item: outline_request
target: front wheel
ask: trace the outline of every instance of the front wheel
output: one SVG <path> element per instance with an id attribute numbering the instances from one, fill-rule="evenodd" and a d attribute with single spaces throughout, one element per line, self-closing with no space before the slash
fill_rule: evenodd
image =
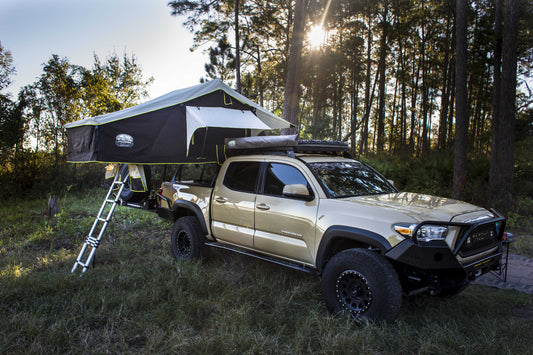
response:
<path id="1" fill-rule="evenodd" d="M 171 247 L 174 257 L 178 260 L 187 260 L 198 259 L 202 257 L 207 257 L 209 249 L 205 244 L 207 240 L 201 229 L 200 225 L 197 218 L 192 216 L 186 216 L 178 219 L 175 221 L 171 237 Z"/>
<path id="2" fill-rule="evenodd" d="M 345 312 L 357 320 L 365 318 L 376 321 L 394 321 L 399 311 L 402 300 L 402 289 L 397 273 L 389 262 L 383 257 L 369 250 L 363 249 L 349 249 L 340 252 L 332 257 L 327 264 L 322 275 L 322 291 L 328 310 L 334 314 Z"/>

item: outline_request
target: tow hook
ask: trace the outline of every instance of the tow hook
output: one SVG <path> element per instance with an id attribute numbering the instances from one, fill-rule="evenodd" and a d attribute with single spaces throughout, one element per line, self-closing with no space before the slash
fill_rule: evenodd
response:
<path id="1" fill-rule="evenodd" d="M 482 275 L 482 270 L 480 269 L 474 272 L 470 273 L 469 278 L 470 280 L 474 280 L 478 277 Z"/>

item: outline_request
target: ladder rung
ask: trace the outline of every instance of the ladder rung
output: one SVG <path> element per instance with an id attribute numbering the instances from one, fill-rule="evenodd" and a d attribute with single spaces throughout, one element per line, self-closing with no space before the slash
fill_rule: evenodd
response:
<path id="1" fill-rule="evenodd" d="M 117 174 L 113 183 L 110 187 L 108 192 L 101 207 L 85 242 L 71 271 L 73 273 L 76 269 L 78 265 L 83 267 L 83 272 L 85 272 L 90 265 L 90 263 L 94 258 L 94 254 L 100 243 L 100 239 L 105 231 L 108 223 L 109 223 L 116 206 L 119 202 L 120 195 L 125 185 L 125 182 L 120 180 L 121 176 Z M 105 222 L 100 231 L 98 238 L 93 237 L 92 235 L 96 227 L 98 222 Z M 105 219 L 101 217 L 104 212 L 107 203 L 111 203 L 113 204 L 110 208 Z M 90 251 L 85 263 L 81 261 L 84 257 L 88 245 L 94 248 Z M 115 196 L 112 200 L 109 196 Z"/>
<path id="2" fill-rule="evenodd" d="M 97 239 L 93 237 L 89 236 L 86 240 L 86 243 L 94 248 L 97 248 L 99 245 L 100 241 Z"/>
<path id="3" fill-rule="evenodd" d="M 86 263 L 84 263 L 80 261 L 79 261 L 74 262 L 78 265 L 79 265 L 85 268 L 87 268 L 90 266 Z"/>

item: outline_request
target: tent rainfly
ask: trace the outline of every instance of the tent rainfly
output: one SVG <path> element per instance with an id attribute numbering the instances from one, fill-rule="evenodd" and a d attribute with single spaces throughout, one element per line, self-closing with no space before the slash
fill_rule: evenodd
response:
<path id="1" fill-rule="evenodd" d="M 68 162 L 132 163 L 137 164 L 169 164 L 215 162 L 222 159 L 225 138 L 231 138 L 257 135 L 266 130 L 288 128 L 290 124 L 235 91 L 217 79 L 206 83 L 174 91 L 153 100 L 119 111 L 66 124 L 68 140 Z"/>

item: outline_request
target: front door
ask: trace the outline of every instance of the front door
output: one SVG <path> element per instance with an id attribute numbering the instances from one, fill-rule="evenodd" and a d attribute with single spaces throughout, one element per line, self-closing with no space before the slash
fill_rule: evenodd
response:
<path id="1" fill-rule="evenodd" d="M 288 258 L 295 261 L 314 264 L 315 232 L 316 217 L 318 206 L 318 198 L 314 197 L 311 201 L 298 198 L 283 196 L 283 189 L 286 185 L 295 184 L 300 184 L 307 187 L 311 196 L 316 196 L 306 177 L 297 167 L 283 163 L 265 163 L 263 185 L 255 201 L 255 225 L 254 248 L 260 251 Z"/>

